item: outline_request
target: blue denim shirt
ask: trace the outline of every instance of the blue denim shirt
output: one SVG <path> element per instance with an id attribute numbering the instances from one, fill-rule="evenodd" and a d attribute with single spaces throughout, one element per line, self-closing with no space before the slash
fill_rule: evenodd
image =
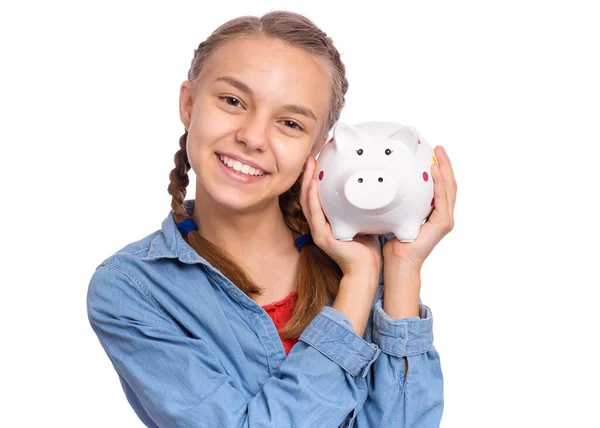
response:
<path id="1" fill-rule="evenodd" d="M 125 247 L 102 262 L 92 276 L 87 293 L 87 308 L 90 324 L 117 372 L 127 399 L 143 423 L 149 427 L 405 427 L 438 427 L 443 409 L 443 381 L 439 356 L 433 345 L 432 316 L 429 308 L 420 303 L 420 317 L 393 319 L 382 310 L 383 283 L 378 288 L 365 334 L 361 337 L 355 333 L 349 320 L 344 314 L 328 305 L 311 321 L 287 356 L 273 322 L 264 309 L 252 300 L 198 254 L 183 239 L 170 212 L 159 230 Z M 186 200 L 186 209 L 192 213 L 194 200 Z M 408 370 L 405 376 L 404 356 L 408 361 Z"/>

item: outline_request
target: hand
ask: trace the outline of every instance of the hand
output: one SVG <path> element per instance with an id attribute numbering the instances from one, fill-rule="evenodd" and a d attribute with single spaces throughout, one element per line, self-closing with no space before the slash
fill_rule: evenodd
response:
<path id="1" fill-rule="evenodd" d="M 316 159 L 311 155 L 306 162 L 301 188 L 300 202 L 304 215 L 308 221 L 314 243 L 327 254 L 338 264 L 344 275 L 367 271 L 372 272 L 378 279 L 381 266 L 382 258 L 380 245 L 377 235 L 356 235 L 353 241 L 340 241 L 333 236 L 331 227 L 324 213 L 319 199 L 317 181 L 313 178 L 316 167 Z"/>
<path id="2" fill-rule="evenodd" d="M 442 146 L 437 146 L 434 150 L 438 163 L 431 166 L 431 173 L 434 183 L 434 209 L 428 219 L 421 227 L 417 239 L 413 242 L 402 242 L 395 238 L 390 240 L 384 245 L 383 254 L 385 260 L 394 260 L 400 264 L 414 267 L 419 269 L 425 260 L 440 240 L 454 228 L 454 211 L 457 189 L 457 185 L 450 160 Z"/>

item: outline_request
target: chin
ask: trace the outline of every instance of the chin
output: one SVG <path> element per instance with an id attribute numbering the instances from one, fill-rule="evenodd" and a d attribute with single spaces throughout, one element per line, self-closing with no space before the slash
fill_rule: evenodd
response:
<path id="1" fill-rule="evenodd" d="M 213 162 L 217 157 L 213 155 L 211 160 L 205 161 L 202 170 L 202 176 L 198 177 L 197 186 L 201 186 L 202 189 L 200 193 L 211 200 L 221 209 L 241 212 L 259 210 L 267 208 L 274 203 L 279 208 L 279 195 L 287 190 L 293 183 L 277 192 L 273 187 L 279 175 L 268 175 L 259 180 L 246 182 L 230 175 L 228 171 L 222 169 L 222 164 L 217 160 Z M 275 187 L 279 187 L 284 183 L 280 183 Z"/>
<path id="2" fill-rule="evenodd" d="M 238 192 L 230 192 L 226 194 L 221 194 L 214 198 L 213 198 L 216 204 L 224 209 L 227 209 L 233 211 L 240 211 L 238 212 L 246 211 L 256 206 L 261 202 L 253 198 L 248 195 L 243 195 L 235 194 Z"/>
<path id="3" fill-rule="evenodd" d="M 268 205 L 263 192 L 257 191 L 250 192 L 236 187 L 211 180 L 208 187 L 203 185 L 203 194 L 208 198 L 220 209 L 235 212 L 242 212 L 255 209 L 261 206 Z M 199 182 L 197 186 L 201 185 Z"/>

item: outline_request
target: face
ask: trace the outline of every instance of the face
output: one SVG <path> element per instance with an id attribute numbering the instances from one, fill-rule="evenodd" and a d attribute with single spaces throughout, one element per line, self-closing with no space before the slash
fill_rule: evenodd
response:
<path id="1" fill-rule="evenodd" d="M 187 81 L 182 84 L 180 95 L 180 114 L 182 122 L 188 130 L 187 149 L 189 162 L 197 177 L 197 195 L 236 210 L 244 210 L 276 204 L 279 196 L 291 187 L 299 176 L 308 156 L 319 152 L 326 139 L 320 134 L 328 117 L 331 86 L 330 70 L 309 53 L 301 49 L 287 46 L 281 41 L 256 38 L 228 41 L 218 49 L 194 82 Z"/>

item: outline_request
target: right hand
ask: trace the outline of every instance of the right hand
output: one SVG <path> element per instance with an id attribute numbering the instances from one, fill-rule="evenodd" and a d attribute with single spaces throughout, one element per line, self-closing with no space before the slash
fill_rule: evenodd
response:
<path id="1" fill-rule="evenodd" d="M 366 272 L 373 273 L 378 279 L 382 261 L 381 247 L 377 235 L 356 235 L 353 241 L 340 241 L 333 236 L 331 227 L 323 211 L 318 194 L 318 187 L 314 175 L 317 164 L 315 157 L 310 156 L 306 162 L 303 179 L 301 185 L 300 202 L 304 215 L 308 221 L 314 243 L 327 254 L 338 264 L 344 275 L 353 275 Z"/>

